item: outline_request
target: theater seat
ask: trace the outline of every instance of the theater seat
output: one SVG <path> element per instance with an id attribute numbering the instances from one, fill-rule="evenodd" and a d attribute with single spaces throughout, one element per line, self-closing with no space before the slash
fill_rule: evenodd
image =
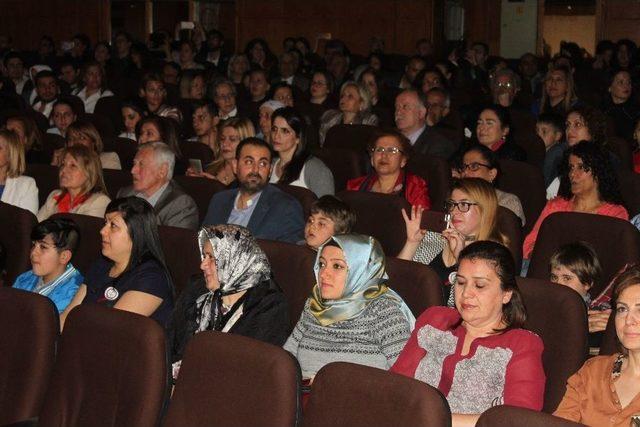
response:
<path id="1" fill-rule="evenodd" d="M 482 414 L 475 427 L 511 427 L 515 425 L 519 427 L 574 427 L 585 426 L 582 424 L 573 422 L 552 415 L 523 408 L 501 405 L 489 409 Z"/>
<path id="2" fill-rule="evenodd" d="M 501 172 L 497 184 L 497 188 L 503 191 L 515 194 L 520 199 L 526 220 L 524 229 L 525 235 L 531 230 L 546 203 L 546 190 L 541 169 L 526 163 L 512 160 L 502 159 L 499 161 Z"/>
<path id="3" fill-rule="evenodd" d="M 625 264 L 640 261 L 640 233 L 632 224 L 627 221 L 606 216 L 572 212 L 553 213 L 543 222 L 531 256 L 531 261 L 527 276 L 542 279 L 547 279 L 549 275 L 549 260 L 554 252 L 562 245 L 580 240 L 590 243 L 595 250 L 602 267 L 602 279 L 590 289 L 589 293 L 595 298 Z"/>
<path id="4" fill-rule="evenodd" d="M 118 191 L 122 188 L 132 185 L 132 176 L 130 171 L 126 170 L 103 169 L 103 175 L 106 187 L 110 197 L 112 200 L 116 198 Z"/>
<path id="5" fill-rule="evenodd" d="M 420 381 L 408 377 L 371 367 L 342 362 L 327 364 L 319 371 L 314 380 L 311 393 L 303 415 L 302 427 L 362 427 L 385 426 L 444 427 L 451 426 L 451 415 L 448 403 L 442 394 L 436 389 Z"/>
<path id="6" fill-rule="evenodd" d="M 607 148 L 617 157 L 620 162 L 620 169 L 625 170 L 633 170 L 633 155 L 632 151 L 631 144 L 624 139 L 620 137 L 610 135 L 607 139 Z"/>
<path id="7" fill-rule="evenodd" d="M 214 154 L 210 147 L 202 143 L 198 142 L 180 142 L 179 146 L 182 153 L 183 158 L 187 160 L 192 159 L 196 159 L 200 160 L 203 168 L 204 168 L 212 162 L 214 158 Z"/>
<path id="8" fill-rule="evenodd" d="M 47 198 L 52 191 L 58 188 L 58 181 L 59 169 L 55 166 L 39 164 L 29 164 L 26 169 L 25 175 L 30 176 L 35 179 L 38 190 L 39 207 L 43 206 Z"/>
<path id="9" fill-rule="evenodd" d="M 57 340 L 59 333 L 59 317 L 56 307 L 50 299 L 35 293 L 9 288 L 0 288 L 0 370 L 0 425 L 26 420 L 37 416 L 41 408 L 54 364 Z"/>
<path id="10" fill-rule="evenodd" d="M 60 342 L 58 355 L 38 425 L 42 427 L 64 426 L 125 426 L 152 427 L 157 425 L 168 388 L 167 353 L 163 329 L 155 320 L 125 311 L 92 304 L 77 306 L 68 316 Z"/>
<path id="11" fill-rule="evenodd" d="M 168 411 L 163 423 L 163 427 L 206 426 L 244 427 L 249 426 L 280 427 L 293 427 L 297 425 L 300 414 L 300 369 L 295 359 L 282 348 L 243 336 L 212 331 L 197 333 L 188 343 Z"/>
<path id="12" fill-rule="evenodd" d="M 620 189 L 624 204 L 629 214 L 629 217 L 632 218 L 640 213 L 640 174 L 625 170 L 620 170 L 618 173 L 618 178 Z"/>
<path id="13" fill-rule="evenodd" d="M 228 189 L 227 187 L 219 181 L 206 178 L 183 176 L 174 176 L 173 180 L 180 185 L 185 192 L 194 199 L 199 211 L 199 222 L 201 223 L 206 215 L 211 199 L 215 193 Z"/>
<path id="14" fill-rule="evenodd" d="M 167 266 L 171 274 L 177 296 L 185 288 L 188 283 L 191 276 L 201 272 L 200 268 L 201 260 L 200 253 L 197 241 L 197 233 L 196 231 L 183 228 L 167 226 L 159 226 L 159 235 Z"/>
<path id="15" fill-rule="evenodd" d="M 308 189 L 302 187 L 290 185 L 282 184 L 275 184 L 280 190 L 292 196 L 299 202 L 302 207 L 305 221 L 310 214 L 311 207 L 314 202 L 318 199 L 314 193 Z"/>
<path id="16" fill-rule="evenodd" d="M 346 189 L 348 180 L 362 176 L 366 174 L 366 165 L 368 161 L 368 157 L 364 151 L 360 152 L 349 148 L 337 148 L 325 147 L 318 150 L 314 150 L 313 154 L 324 162 L 327 167 L 331 170 L 334 178 L 335 191 L 338 192 Z"/>
<path id="17" fill-rule="evenodd" d="M 444 202 L 449 196 L 451 189 L 452 180 L 451 175 L 451 169 L 447 161 L 439 157 L 426 155 L 415 154 L 410 158 L 406 168 L 408 171 L 420 176 L 426 180 L 431 204 L 431 209 L 441 211 L 444 209 Z"/>
<path id="18" fill-rule="evenodd" d="M 542 340 L 544 345 L 543 362 L 546 380 L 543 411 L 549 413 L 554 411 L 564 395 L 566 388 L 566 380 L 582 366 L 586 359 L 587 353 L 587 340 L 588 330 L 586 312 L 583 301 L 578 293 L 566 287 L 541 280 L 522 278 L 518 277 L 517 282 L 522 295 L 527 312 L 527 319 L 525 323 L 525 328 L 537 334 Z"/>
<path id="19" fill-rule="evenodd" d="M 95 105 L 94 114 L 109 118 L 112 124 L 116 131 L 119 131 L 124 128 L 121 109 L 121 103 L 119 98 L 115 96 L 109 96 L 100 98 Z"/>
<path id="20" fill-rule="evenodd" d="M 138 144 L 134 141 L 127 138 L 118 137 L 113 140 L 113 145 L 112 149 L 117 153 L 120 159 L 122 171 L 130 172 L 133 166 L 133 161 L 137 152 L 138 148 Z"/>
<path id="21" fill-rule="evenodd" d="M 17 276 L 31 268 L 30 259 L 30 253 L 31 241 L 30 237 L 32 229 L 37 223 L 36 217 L 29 211 L 1 202 L 0 203 L 0 243 L 6 251 L 6 273 L 4 278 L 0 277 L 0 282 L 4 282 L 8 286 L 12 286 Z"/>
<path id="22" fill-rule="evenodd" d="M 330 128 L 327 132 L 323 147 L 332 148 L 348 148 L 353 149 L 358 152 L 361 152 L 366 149 L 378 127 L 360 124 L 356 125 L 352 125 L 340 124 Z"/>
<path id="23" fill-rule="evenodd" d="M 84 275 L 86 275 L 91 264 L 97 260 L 101 255 L 102 245 L 102 239 L 100 231 L 104 224 L 104 219 L 96 217 L 85 215 L 65 213 L 52 214 L 52 218 L 67 218 L 73 221 L 78 227 L 80 234 L 80 238 L 78 247 L 72 258 L 72 264 Z"/>
<path id="24" fill-rule="evenodd" d="M 391 257 L 387 257 L 386 262 L 386 270 L 389 276 L 388 286 L 397 292 L 407 304 L 416 318 L 428 308 L 432 306 L 442 305 L 443 301 L 443 297 L 442 284 L 440 278 L 434 270 L 427 266 L 416 262 L 403 260 Z"/>
<path id="25" fill-rule="evenodd" d="M 87 121 L 93 124 L 98 131 L 100 135 L 103 140 L 113 140 L 117 135 L 115 126 L 109 117 L 94 113 L 89 113 L 82 115 L 82 119 Z"/>

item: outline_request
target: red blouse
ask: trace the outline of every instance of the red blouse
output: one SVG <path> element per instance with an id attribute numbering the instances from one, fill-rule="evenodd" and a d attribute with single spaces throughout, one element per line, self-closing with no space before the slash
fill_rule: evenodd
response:
<path id="1" fill-rule="evenodd" d="M 422 178 L 406 171 L 406 187 L 404 190 L 404 196 L 411 205 L 420 205 L 426 209 L 430 209 L 430 201 L 428 193 L 428 189 L 426 181 Z M 377 175 L 367 175 L 352 179 L 347 182 L 347 190 L 352 191 L 370 191 L 377 180 Z M 405 179 L 405 172 L 400 172 L 394 188 L 393 194 L 402 194 L 403 186 L 403 182 Z"/>

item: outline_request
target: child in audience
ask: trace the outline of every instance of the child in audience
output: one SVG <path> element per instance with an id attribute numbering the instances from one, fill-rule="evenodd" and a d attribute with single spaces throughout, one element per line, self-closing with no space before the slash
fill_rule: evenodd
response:
<path id="1" fill-rule="evenodd" d="M 304 233 L 305 237 L 305 244 L 312 249 L 316 250 L 333 235 L 340 234 L 347 234 L 351 232 L 356 222 L 356 216 L 354 211 L 344 202 L 332 195 L 325 195 L 316 200 L 311 208 L 310 215 L 307 220 Z"/>
<path id="2" fill-rule="evenodd" d="M 32 269 L 17 277 L 13 287 L 19 289 L 36 292 L 51 299 L 60 313 L 68 306 L 84 279 L 81 273 L 72 266 L 71 260 L 79 242 L 79 231 L 77 226 L 72 220 L 64 218 L 46 219 L 35 226 L 31 233 L 32 247 L 30 253 Z"/>
<path id="3" fill-rule="evenodd" d="M 580 294 L 588 310 L 589 333 L 604 331 L 612 309 L 602 309 L 602 307 L 592 307 L 589 291 L 600 279 L 602 270 L 597 254 L 589 243 L 581 241 L 561 246 L 550 258 L 550 281 L 571 288 Z"/>
<path id="4" fill-rule="evenodd" d="M 543 172 L 545 179 L 545 185 L 548 186 L 553 179 L 558 174 L 557 169 L 567 145 L 561 142 L 564 134 L 564 122 L 562 117 L 556 114 L 550 113 L 543 113 L 538 117 L 536 125 L 536 133 L 544 142 L 546 153 L 543 168 Z"/>

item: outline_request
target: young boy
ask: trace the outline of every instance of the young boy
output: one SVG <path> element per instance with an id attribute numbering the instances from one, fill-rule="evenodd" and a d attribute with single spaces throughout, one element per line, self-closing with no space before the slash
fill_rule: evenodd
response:
<path id="1" fill-rule="evenodd" d="M 70 261 L 77 247 L 79 239 L 79 232 L 75 222 L 65 218 L 58 218 L 54 219 L 48 219 L 36 225 L 31 233 L 32 247 L 30 253 L 30 258 L 32 266 L 32 270 L 26 272 L 17 277 L 13 287 L 19 289 L 38 293 L 51 299 L 60 313 L 68 306 L 84 279 L 81 273 L 73 267 Z"/>
<path id="2" fill-rule="evenodd" d="M 538 117 L 536 125 L 536 133 L 544 142 L 546 153 L 543 168 L 543 172 L 545 180 L 545 185 L 548 186 L 558 174 L 557 168 L 568 145 L 560 143 L 564 134 L 564 125 L 563 118 L 558 115 L 550 113 L 543 113 Z"/>
<path id="3" fill-rule="evenodd" d="M 315 250 L 316 250 L 333 235 L 350 233 L 355 225 L 356 217 L 355 212 L 345 203 L 334 196 L 326 195 L 320 198 L 312 205 L 309 217 L 306 223 L 304 232 L 306 245 Z"/>

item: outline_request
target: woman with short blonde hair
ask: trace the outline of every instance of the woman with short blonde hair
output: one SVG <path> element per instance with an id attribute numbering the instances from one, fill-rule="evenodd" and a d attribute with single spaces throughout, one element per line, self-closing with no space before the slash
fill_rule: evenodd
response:
<path id="1" fill-rule="evenodd" d="M 0 201 L 28 210 L 35 215 L 38 209 L 38 190 L 35 181 L 32 177 L 22 176 L 26 168 L 25 155 L 25 151 L 17 134 L 9 130 L 4 129 L 0 131 Z"/>

